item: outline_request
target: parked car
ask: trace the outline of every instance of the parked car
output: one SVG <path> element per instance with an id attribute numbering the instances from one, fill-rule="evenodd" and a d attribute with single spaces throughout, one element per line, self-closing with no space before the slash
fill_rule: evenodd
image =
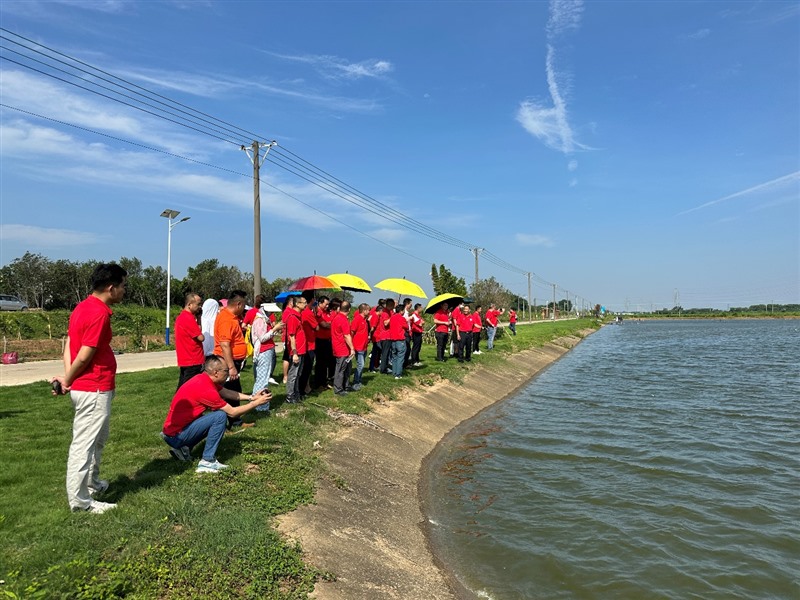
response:
<path id="1" fill-rule="evenodd" d="M 28 310 L 28 305 L 17 297 L 9 295 L 0 295 L 0 310 L 5 311 L 23 311 Z"/>

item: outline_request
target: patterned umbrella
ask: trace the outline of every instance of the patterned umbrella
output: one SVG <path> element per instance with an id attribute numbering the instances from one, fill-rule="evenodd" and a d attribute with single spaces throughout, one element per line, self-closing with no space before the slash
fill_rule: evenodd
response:
<path id="1" fill-rule="evenodd" d="M 288 287 L 289 291 L 299 291 L 301 292 L 327 289 L 330 290 L 340 290 L 341 288 L 334 282 L 328 278 L 317 275 L 312 275 L 298 280 Z"/>

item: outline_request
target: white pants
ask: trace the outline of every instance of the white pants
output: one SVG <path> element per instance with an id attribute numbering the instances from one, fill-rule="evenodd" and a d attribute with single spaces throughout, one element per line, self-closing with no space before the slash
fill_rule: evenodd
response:
<path id="1" fill-rule="evenodd" d="M 69 505 L 74 510 L 87 510 L 91 503 L 91 488 L 96 488 L 99 481 L 99 469 L 102 452 L 109 435 L 109 423 L 111 404 L 115 391 L 94 392 L 70 391 L 70 395 L 75 411 L 73 426 L 73 436 L 69 451 L 66 480 L 66 486 Z"/>

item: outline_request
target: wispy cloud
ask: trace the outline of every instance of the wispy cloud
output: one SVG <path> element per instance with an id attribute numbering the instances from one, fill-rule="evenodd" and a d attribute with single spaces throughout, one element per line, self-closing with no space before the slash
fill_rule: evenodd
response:
<path id="1" fill-rule="evenodd" d="M 313 68 L 323 77 L 333 79 L 355 80 L 365 78 L 385 78 L 395 69 L 391 62 L 383 59 L 370 59 L 357 62 L 351 62 L 339 57 L 327 55 L 288 55 L 269 52 L 271 56 L 285 60 L 307 64 Z"/>
<path id="2" fill-rule="evenodd" d="M 548 90 L 550 97 L 549 102 L 532 99 L 527 99 L 521 102 L 515 118 L 528 132 L 550 148 L 567 154 L 579 149 L 587 148 L 577 141 L 569 121 L 567 104 L 564 90 L 567 86 L 568 74 L 557 69 L 556 52 L 556 43 L 561 35 L 568 31 L 577 29 L 580 24 L 580 18 L 583 11 L 583 0 L 550 0 L 550 16 L 547 27 L 548 41 L 545 68 Z"/>
<path id="3" fill-rule="evenodd" d="M 800 170 L 786 175 L 734 193 L 718 199 L 710 201 L 678 213 L 679 216 L 700 210 L 715 205 L 738 198 L 751 196 L 760 198 L 768 194 L 772 194 L 777 192 L 783 194 L 787 187 L 793 187 L 792 194 L 795 199 L 800 199 L 800 189 L 797 184 L 800 184 Z"/>
<path id="4" fill-rule="evenodd" d="M 707 28 L 702 28 L 688 35 L 688 38 L 696 40 L 703 39 L 707 37 L 711 34 L 711 30 Z"/>
<path id="5" fill-rule="evenodd" d="M 518 244 L 524 246 L 536 246 L 551 247 L 555 244 L 552 239 L 544 235 L 520 233 L 517 233 L 513 236 Z"/>
<path id="6" fill-rule="evenodd" d="M 570 160 L 567 166 L 568 170 L 572 172 L 576 170 L 578 166 L 578 161 L 574 159 Z"/>
<path id="7" fill-rule="evenodd" d="M 99 244 L 107 241 L 109 236 L 89 232 L 21 224 L 0 224 L 0 236 L 6 242 L 12 243 L 16 242 L 23 243 L 28 247 L 36 249 L 72 247 Z"/>

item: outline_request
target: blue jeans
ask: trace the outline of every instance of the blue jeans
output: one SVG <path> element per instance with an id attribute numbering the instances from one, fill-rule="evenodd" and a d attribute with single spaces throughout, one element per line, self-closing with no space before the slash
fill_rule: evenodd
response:
<path id="1" fill-rule="evenodd" d="M 496 327 L 486 326 L 487 338 L 487 350 L 493 350 L 493 344 L 496 332 Z"/>
<path id="2" fill-rule="evenodd" d="M 227 414 L 221 410 L 215 410 L 202 415 L 188 425 L 175 436 L 164 436 L 165 441 L 172 447 L 177 448 L 187 446 L 191 449 L 205 438 L 206 442 L 202 457 L 205 461 L 215 461 L 217 448 L 225 432 L 227 423 Z"/>
<path id="3" fill-rule="evenodd" d="M 406 351 L 406 344 L 405 340 L 399 340 L 397 341 L 386 342 L 391 343 L 392 365 L 392 370 L 395 377 L 402 377 L 404 360 Z"/>
<path id="4" fill-rule="evenodd" d="M 362 351 L 356 351 L 356 367 L 353 380 L 353 385 L 362 384 L 362 375 L 366 359 L 367 350 Z"/>

